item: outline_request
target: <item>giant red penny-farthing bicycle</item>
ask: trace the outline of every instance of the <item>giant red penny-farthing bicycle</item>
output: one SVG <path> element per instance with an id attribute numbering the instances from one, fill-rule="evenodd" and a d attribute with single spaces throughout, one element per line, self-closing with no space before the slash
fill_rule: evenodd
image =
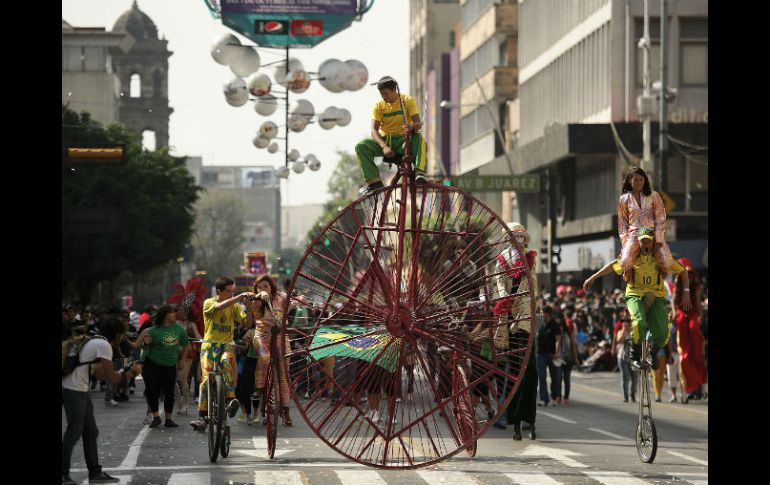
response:
<path id="1" fill-rule="evenodd" d="M 316 235 L 294 272 L 288 294 L 301 294 L 322 303 L 322 311 L 331 313 L 307 328 L 282 332 L 280 338 L 289 338 L 292 351 L 280 362 L 288 376 L 297 410 L 317 435 L 333 449 L 357 462 L 380 468 L 415 468 L 435 463 L 464 450 L 472 456 L 476 451 L 475 443 L 505 409 L 520 383 L 531 348 L 532 332 L 519 332 L 500 338 L 499 329 L 527 321 L 533 329 L 534 302 L 529 266 L 524 261 L 522 292 L 497 291 L 496 255 L 513 245 L 523 254 L 523 250 L 503 221 L 482 202 L 456 188 L 431 183 L 415 185 L 410 146 L 411 133 L 407 132 L 404 155 L 398 162 L 400 169 L 391 184 L 348 205 Z M 529 310 L 497 317 L 492 310 L 499 301 L 517 301 Z M 284 316 L 291 302 L 287 297 Z"/>

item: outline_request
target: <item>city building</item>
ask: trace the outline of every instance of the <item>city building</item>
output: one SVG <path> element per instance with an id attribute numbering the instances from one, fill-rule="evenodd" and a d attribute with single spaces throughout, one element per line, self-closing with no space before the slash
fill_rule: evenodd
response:
<path id="1" fill-rule="evenodd" d="M 324 204 L 305 204 L 297 206 L 283 206 L 281 209 L 281 226 L 282 230 L 281 237 L 281 248 L 295 248 L 304 252 L 308 245 L 307 235 L 311 228 L 324 213 Z"/>

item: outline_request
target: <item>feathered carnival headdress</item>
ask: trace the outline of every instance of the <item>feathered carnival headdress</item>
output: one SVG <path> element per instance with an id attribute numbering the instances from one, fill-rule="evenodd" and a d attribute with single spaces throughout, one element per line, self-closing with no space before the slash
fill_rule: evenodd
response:
<path id="1" fill-rule="evenodd" d="M 178 283 L 175 286 L 177 292 L 168 299 L 168 303 L 181 306 L 191 315 L 199 328 L 203 328 L 203 302 L 208 291 L 204 286 L 201 278 L 195 277 L 188 280 L 184 286 Z"/>

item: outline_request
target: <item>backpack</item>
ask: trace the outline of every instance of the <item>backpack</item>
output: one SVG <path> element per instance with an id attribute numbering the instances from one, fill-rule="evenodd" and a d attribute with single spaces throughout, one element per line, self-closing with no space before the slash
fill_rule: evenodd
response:
<path id="1" fill-rule="evenodd" d="M 97 359 L 87 362 L 80 362 L 80 353 L 87 342 L 94 338 L 99 338 L 107 340 L 100 336 L 92 337 L 85 335 L 78 335 L 62 341 L 62 378 L 72 373 L 78 366 L 94 363 Z"/>
<path id="2" fill-rule="evenodd" d="M 573 362 L 571 350 L 571 336 L 569 330 L 565 327 L 561 337 L 561 359 L 566 362 Z"/>

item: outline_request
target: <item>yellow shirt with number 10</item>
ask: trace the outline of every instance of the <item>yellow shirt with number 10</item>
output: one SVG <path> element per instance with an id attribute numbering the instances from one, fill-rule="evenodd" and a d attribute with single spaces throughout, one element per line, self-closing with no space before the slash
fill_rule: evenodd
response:
<path id="1" fill-rule="evenodd" d="M 626 286 L 625 296 L 635 296 L 643 298 L 646 293 L 651 292 L 657 297 L 665 298 L 667 295 L 664 283 L 664 278 L 659 276 L 658 267 L 658 263 L 653 254 L 645 255 L 639 254 L 633 266 L 633 281 Z M 677 274 L 684 269 L 679 263 L 672 259 L 670 266 L 670 270 L 673 274 Z M 617 258 L 613 263 L 612 267 L 616 274 L 621 275 L 623 271 Z"/>

